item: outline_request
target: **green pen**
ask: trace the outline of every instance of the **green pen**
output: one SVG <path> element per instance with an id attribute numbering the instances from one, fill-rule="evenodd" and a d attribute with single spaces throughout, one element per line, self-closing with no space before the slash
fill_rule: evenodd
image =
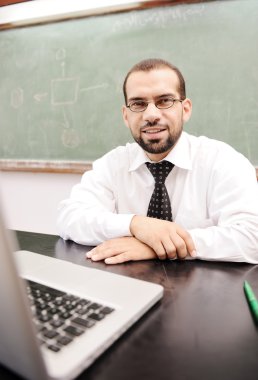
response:
<path id="1" fill-rule="evenodd" d="M 254 318 L 256 323 L 258 323 L 258 302 L 252 289 L 250 285 L 247 281 L 244 281 L 244 291 L 252 314 Z"/>

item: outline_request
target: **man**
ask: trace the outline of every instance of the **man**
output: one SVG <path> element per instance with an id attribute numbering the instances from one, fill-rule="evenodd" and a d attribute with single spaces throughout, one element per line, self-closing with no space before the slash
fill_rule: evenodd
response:
<path id="1" fill-rule="evenodd" d="M 186 96 L 184 79 L 180 71 L 168 62 L 158 59 L 149 59 L 136 64 L 125 77 L 124 88 L 125 104 L 122 111 L 125 124 L 130 130 L 135 143 L 114 149 L 93 164 L 93 170 L 87 172 L 83 175 L 81 183 L 73 188 L 70 199 L 62 201 L 59 212 L 58 225 L 60 236 L 66 239 L 71 239 L 81 244 L 98 246 L 86 255 L 94 261 L 104 260 L 106 264 L 114 264 L 132 260 L 141 260 L 154 258 L 165 259 L 197 259 L 258 263 L 258 197 L 255 170 L 247 159 L 228 145 L 205 137 L 195 137 L 183 132 L 183 124 L 189 120 L 192 110 L 192 103 Z"/>

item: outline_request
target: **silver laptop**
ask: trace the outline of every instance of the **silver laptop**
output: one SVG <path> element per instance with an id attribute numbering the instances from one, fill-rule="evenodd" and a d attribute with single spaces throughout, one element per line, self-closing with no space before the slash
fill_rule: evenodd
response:
<path id="1" fill-rule="evenodd" d="M 33 380 L 60 379 L 72 379 L 77 376 L 86 368 L 153 305 L 163 296 L 163 288 L 159 285 L 86 267 L 27 251 L 17 251 L 17 243 L 15 237 L 6 230 L 3 223 L 3 217 L 0 212 L 0 303 L 1 307 L 0 320 L 0 363 L 25 378 Z"/>

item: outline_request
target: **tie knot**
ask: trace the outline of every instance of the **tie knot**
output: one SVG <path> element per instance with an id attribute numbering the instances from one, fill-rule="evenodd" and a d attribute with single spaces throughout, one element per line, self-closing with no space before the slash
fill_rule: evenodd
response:
<path id="1" fill-rule="evenodd" d="M 146 165 L 149 170 L 153 176 L 156 184 L 164 184 L 166 179 L 166 178 L 174 166 L 171 162 L 167 161 L 163 161 L 156 163 L 152 163 L 146 162 Z"/>

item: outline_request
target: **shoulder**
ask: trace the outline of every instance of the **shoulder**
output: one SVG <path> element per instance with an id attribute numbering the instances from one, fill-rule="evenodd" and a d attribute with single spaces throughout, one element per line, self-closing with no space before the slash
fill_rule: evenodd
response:
<path id="1" fill-rule="evenodd" d="M 217 140 L 203 136 L 197 137 L 188 135 L 189 140 L 192 147 L 193 155 L 193 160 L 194 166 L 201 166 L 203 170 L 206 170 L 215 173 L 219 176 L 222 177 L 226 175 L 237 175 L 237 176 L 241 175 L 255 177 L 255 170 L 253 166 L 250 162 L 245 156 L 230 145 L 222 141 Z"/>
<path id="2" fill-rule="evenodd" d="M 237 159 L 249 162 L 247 158 L 243 154 L 239 152 L 229 144 L 219 140 L 214 139 L 204 136 L 200 136 L 198 137 L 185 133 L 190 145 L 193 152 L 200 158 L 200 156 L 208 158 L 210 157 L 213 159 L 215 158 L 224 160 L 228 157 L 239 158 Z"/>

